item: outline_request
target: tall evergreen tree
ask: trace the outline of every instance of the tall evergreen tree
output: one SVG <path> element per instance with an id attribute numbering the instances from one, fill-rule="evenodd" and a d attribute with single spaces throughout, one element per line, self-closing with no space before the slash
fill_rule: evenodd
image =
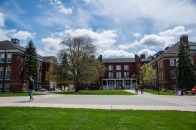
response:
<path id="1" fill-rule="evenodd" d="M 32 75 L 35 80 L 37 80 L 38 74 L 38 62 L 37 58 L 36 49 L 34 45 L 33 41 L 30 40 L 28 43 L 28 46 L 27 44 L 26 49 L 24 54 L 25 58 L 24 65 L 24 77 L 23 77 L 26 82 L 28 80 L 28 76 L 31 75 Z"/>
<path id="2" fill-rule="evenodd" d="M 186 88 L 187 90 L 191 90 L 195 84 L 195 76 L 194 67 L 191 55 L 187 49 L 186 45 L 185 44 L 181 42 L 179 46 L 178 53 L 178 60 L 177 64 L 178 62 L 177 69 L 177 79 L 178 87 L 182 89 Z"/>

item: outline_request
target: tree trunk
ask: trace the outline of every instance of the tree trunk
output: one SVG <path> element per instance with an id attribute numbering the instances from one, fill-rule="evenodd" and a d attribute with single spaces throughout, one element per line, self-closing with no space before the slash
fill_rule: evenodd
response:
<path id="1" fill-rule="evenodd" d="M 79 92 L 79 83 L 76 83 L 75 86 L 75 92 Z"/>

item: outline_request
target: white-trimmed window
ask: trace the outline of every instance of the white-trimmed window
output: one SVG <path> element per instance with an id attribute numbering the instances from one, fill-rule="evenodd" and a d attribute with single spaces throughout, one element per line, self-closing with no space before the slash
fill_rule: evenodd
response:
<path id="1" fill-rule="evenodd" d="M 121 72 L 116 72 L 116 78 L 121 78 Z"/>
<path id="2" fill-rule="evenodd" d="M 6 80 L 10 80 L 11 74 L 11 67 L 6 67 Z"/>
<path id="3" fill-rule="evenodd" d="M 113 70 L 113 65 L 109 65 L 108 68 L 108 70 Z"/>
<path id="4" fill-rule="evenodd" d="M 178 66 L 178 64 L 179 58 L 176 58 L 176 66 Z"/>
<path id="5" fill-rule="evenodd" d="M 163 72 L 160 72 L 159 75 L 159 80 L 162 80 L 163 78 Z"/>
<path id="6" fill-rule="evenodd" d="M 4 71 L 4 67 L 0 67 L 0 80 L 3 80 Z"/>
<path id="7" fill-rule="evenodd" d="M 161 68 L 162 66 L 162 60 L 158 61 L 158 68 Z"/>
<path id="8" fill-rule="evenodd" d="M 175 66 L 174 62 L 174 58 L 170 58 L 170 66 Z"/>
<path id="9" fill-rule="evenodd" d="M 129 78 L 129 72 L 124 72 L 124 78 Z"/>
<path id="10" fill-rule="evenodd" d="M 13 54 L 9 53 L 7 55 L 7 63 L 11 63 L 12 61 L 12 55 Z"/>
<path id="11" fill-rule="evenodd" d="M 109 78 L 114 78 L 114 76 L 113 72 L 109 72 Z"/>
<path id="12" fill-rule="evenodd" d="M 171 79 L 176 79 L 176 76 L 175 71 L 170 71 L 170 75 Z"/>
<path id="13" fill-rule="evenodd" d="M 116 70 L 121 70 L 121 65 L 116 65 Z"/>
<path id="14" fill-rule="evenodd" d="M 124 65 L 124 70 L 129 70 L 129 65 Z"/>
<path id="15" fill-rule="evenodd" d="M 0 61 L 2 64 L 5 60 L 5 54 L 0 54 Z"/>

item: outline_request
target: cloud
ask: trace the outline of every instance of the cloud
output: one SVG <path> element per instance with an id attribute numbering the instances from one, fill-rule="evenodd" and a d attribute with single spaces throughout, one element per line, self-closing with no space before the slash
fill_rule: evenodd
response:
<path id="1" fill-rule="evenodd" d="M 41 40 L 42 44 L 44 45 L 44 49 L 46 52 L 50 52 L 51 50 L 56 51 L 60 50 L 60 46 L 59 43 L 60 43 L 62 39 L 60 38 L 45 38 Z"/>
<path id="2" fill-rule="evenodd" d="M 133 36 L 137 38 L 141 36 L 141 34 L 139 33 L 134 33 Z"/>
<path id="3" fill-rule="evenodd" d="M 178 41 L 179 41 L 179 37 L 184 34 L 189 34 L 193 31 L 191 30 L 186 30 L 184 26 L 178 26 L 171 29 L 169 29 L 165 31 L 161 32 L 157 33 L 159 34 L 154 34 L 144 35 L 144 37 L 140 37 L 142 38 L 138 41 L 137 40 L 134 42 L 127 44 L 120 44 L 117 46 L 121 49 L 128 49 L 136 47 L 141 46 L 147 49 L 161 50 L 168 46 L 170 46 Z"/>
<path id="4" fill-rule="evenodd" d="M 51 4 L 54 5 L 56 9 L 58 9 L 59 12 L 63 14 L 67 14 L 65 15 L 69 14 L 72 14 L 72 8 L 67 8 L 62 4 L 61 0 L 51 0 Z"/>
<path id="5" fill-rule="evenodd" d="M 135 42 L 128 44 L 120 44 L 119 43 L 118 48 L 123 49 L 128 49 L 136 47 L 140 45 L 140 43 L 136 40 Z"/>
<path id="6" fill-rule="evenodd" d="M 0 12 L 0 27 L 4 26 L 5 19 L 4 14 Z"/>
<path id="7" fill-rule="evenodd" d="M 12 37 L 17 38 L 21 40 L 25 40 L 30 38 L 31 39 L 35 38 L 36 37 L 35 33 L 31 33 L 27 31 L 19 31 L 15 33 L 12 35 Z"/>
<path id="8" fill-rule="evenodd" d="M 132 57 L 133 59 L 134 55 L 133 53 L 130 53 L 124 50 L 105 50 L 105 52 L 104 50 L 102 54 L 104 58 L 113 57 L 130 57 L 131 58 Z"/>
<path id="9" fill-rule="evenodd" d="M 115 42 L 116 44 L 116 39 L 115 39 L 117 35 L 117 31 L 115 30 L 102 30 L 94 31 L 91 29 L 70 29 L 66 30 L 62 32 L 57 33 L 58 36 L 63 37 L 67 35 L 68 34 L 69 34 L 74 37 L 79 37 L 83 36 L 88 37 L 92 39 L 94 45 L 99 48 L 104 48 L 112 46 Z"/>
<path id="10" fill-rule="evenodd" d="M 153 22 L 170 25 L 182 25 L 195 24 L 196 18 L 195 11 L 196 13 L 195 2 L 194 4 L 192 0 L 180 0 L 182 1 L 176 0 L 171 0 L 173 1 L 167 0 L 151 0 L 150 2 L 145 0 L 136 1 L 120 0 L 110 1 L 102 0 L 96 1 L 98 0 L 91 0 L 90 4 L 91 6 L 91 11 L 95 14 L 99 16 L 103 16 L 111 19 L 115 18 L 120 19 L 123 21 L 134 21 L 140 19 L 144 19 L 153 20 Z M 130 17 L 127 16 L 132 16 Z"/>
<path id="11" fill-rule="evenodd" d="M 157 52 L 147 49 L 143 49 L 137 53 L 140 55 L 141 54 L 145 54 L 146 56 L 146 58 L 151 55 L 151 56 L 155 54 Z"/>

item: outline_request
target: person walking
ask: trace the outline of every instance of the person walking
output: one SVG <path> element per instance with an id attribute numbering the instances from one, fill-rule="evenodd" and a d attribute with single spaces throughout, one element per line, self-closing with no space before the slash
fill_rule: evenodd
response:
<path id="1" fill-rule="evenodd" d="M 144 89 L 142 85 L 141 87 L 141 94 L 143 94 L 143 89 Z"/>
<path id="2" fill-rule="evenodd" d="M 28 87 L 28 94 L 30 97 L 30 102 L 34 100 L 33 95 L 32 97 L 32 92 L 34 89 L 34 81 L 32 77 L 32 75 L 29 76 Z"/>
<path id="3" fill-rule="evenodd" d="M 135 93 L 138 94 L 138 86 L 135 86 Z"/>

